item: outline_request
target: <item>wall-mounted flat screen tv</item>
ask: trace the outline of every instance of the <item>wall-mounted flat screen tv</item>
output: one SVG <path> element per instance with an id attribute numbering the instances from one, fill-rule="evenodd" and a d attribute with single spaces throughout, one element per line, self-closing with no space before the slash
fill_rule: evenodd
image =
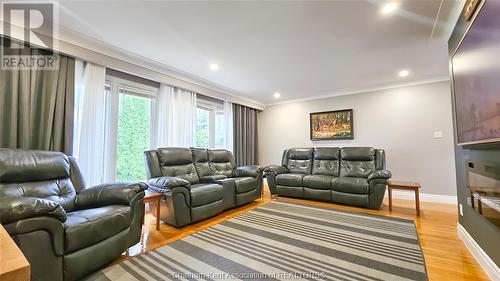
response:
<path id="1" fill-rule="evenodd" d="M 475 19 L 452 58 L 452 75 L 455 100 L 457 136 L 459 145 L 493 142 L 500 142 L 500 0 L 486 0 Z"/>

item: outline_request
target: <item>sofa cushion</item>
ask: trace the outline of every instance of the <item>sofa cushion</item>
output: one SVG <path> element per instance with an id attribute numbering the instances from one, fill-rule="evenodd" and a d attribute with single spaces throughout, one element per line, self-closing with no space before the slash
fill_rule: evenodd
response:
<path id="1" fill-rule="evenodd" d="M 207 149 L 203 148 L 191 148 L 192 156 L 193 161 L 197 172 L 200 178 L 211 175 L 211 173 L 208 161 L 208 153 Z"/>
<path id="2" fill-rule="evenodd" d="M 322 148 L 314 148 L 314 158 L 313 163 L 312 174 L 319 175 L 339 176 L 339 154 L 340 148 L 335 148 L 324 147 Z"/>
<path id="3" fill-rule="evenodd" d="M 223 149 L 208 149 L 208 157 L 210 170 L 212 174 L 220 174 L 225 176 L 230 177 L 234 176 L 234 169 L 235 167 L 233 155 L 230 151 Z"/>
<path id="4" fill-rule="evenodd" d="M 59 152 L 45 151 L 27 150 L 0 148 L 0 183 L 16 183 L 27 182 L 44 181 L 68 178 L 70 177 L 70 164 L 68 158 L 65 154 Z"/>
<path id="5" fill-rule="evenodd" d="M 345 177 L 342 177 L 338 178 L 334 178 L 332 181 L 332 189 L 335 191 L 348 193 L 359 194 L 368 194 L 369 192 L 369 186 L 367 180 L 368 179 L 363 178 Z"/>
<path id="6" fill-rule="evenodd" d="M 375 171 L 375 161 L 349 161 L 341 160 L 341 164 L 340 175 L 342 177 L 347 177 L 364 178 L 366 179 L 369 175 Z"/>
<path id="7" fill-rule="evenodd" d="M 259 183 L 259 179 L 254 177 L 241 177 L 239 178 L 235 178 L 236 192 L 238 194 L 248 192 L 257 188 Z"/>
<path id="8" fill-rule="evenodd" d="M 375 149 L 370 147 L 345 147 L 340 150 L 340 158 L 344 160 L 357 161 L 371 161 L 375 159 Z"/>
<path id="9" fill-rule="evenodd" d="M 5 184 L 0 183 L 0 198 L 9 197 L 31 197 L 44 199 L 56 202 L 63 207 L 66 212 L 70 212 L 74 210 L 75 204 L 76 192 L 70 178 L 65 179 L 29 182 Z"/>
<path id="10" fill-rule="evenodd" d="M 385 151 L 381 149 L 375 149 L 375 169 L 378 170 L 382 170 L 386 169 L 385 164 Z"/>
<path id="11" fill-rule="evenodd" d="M 199 178 L 192 159 L 192 153 L 190 149 L 186 148 L 177 148 L 161 148 L 157 150 L 158 157 L 162 176 L 178 177 L 188 181 L 192 184 L 195 184 L 199 182 Z"/>
<path id="12" fill-rule="evenodd" d="M 113 236 L 130 226 L 132 220 L 132 216 L 130 206 L 114 205 L 110 205 L 108 206 L 90 209 L 81 210 L 68 213 L 66 222 L 64 223 L 65 231 L 65 253 L 67 254 L 88 247 Z"/>
<path id="13" fill-rule="evenodd" d="M 302 187 L 303 185 L 303 177 L 307 175 L 304 174 L 288 173 L 284 174 L 280 174 L 276 176 L 276 181 L 277 185 L 289 186 L 293 186 Z"/>
<path id="14" fill-rule="evenodd" d="M 311 174 L 313 152 L 313 148 L 296 148 L 288 150 L 287 155 L 287 164 L 286 166 L 291 173 Z"/>
<path id="15" fill-rule="evenodd" d="M 207 183 L 209 184 L 196 184 L 191 186 L 191 206 L 194 207 L 200 206 L 214 202 L 223 199 L 223 186 L 219 184 Z"/>
<path id="16" fill-rule="evenodd" d="M 375 149 L 368 147 L 349 147 L 347 148 L 342 148 L 340 152 L 340 156 L 341 160 L 340 165 L 340 176 L 344 177 L 367 178 L 369 174 L 375 171 Z"/>
<path id="17" fill-rule="evenodd" d="M 332 181 L 334 178 L 333 176 L 319 175 L 306 175 L 303 179 L 303 186 L 306 187 L 314 189 L 322 189 L 331 190 L 332 188 Z"/>

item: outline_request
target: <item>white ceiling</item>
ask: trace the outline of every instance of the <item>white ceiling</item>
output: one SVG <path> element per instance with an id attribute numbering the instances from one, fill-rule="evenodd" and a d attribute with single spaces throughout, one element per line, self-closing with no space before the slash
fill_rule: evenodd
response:
<path id="1" fill-rule="evenodd" d="M 380 12 L 380 5 L 385 2 L 371 1 L 280 1 L 276 2 L 238 1 L 229 2 L 199 1 L 64 1 L 60 3 L 59 22 L 62 30 L 67 29 L 117 47 L 224 87 L 246 98 L 266 104 L 276 102 L 272 94 L 278 90 L 281 94 L 281 101 L 293 100 L 397 84 L 404 82 L 440 79 L 447 76 L 447 27 L 455 1 L 425 0 L 413 0 L 401 1 L 399 10 L 392 16 L 383 16 Z M 396 76 L 397 72 L 403 68 L 411 69 L 411 73 L 405 80 Z M 221 67 L 216 71 L 209 70 L 209 65 L 213 61 Z M 431 37 L 436 22 L 435 31 Z"/>

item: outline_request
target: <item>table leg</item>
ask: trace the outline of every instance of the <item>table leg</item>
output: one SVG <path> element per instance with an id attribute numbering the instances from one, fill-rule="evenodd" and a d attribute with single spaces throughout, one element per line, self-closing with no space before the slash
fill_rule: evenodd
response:
<path id="1" fill-rule="evenodd" d="M 420 210 L 419 195 L 419 189 L 417 189 L 419 188 L 415 189 L 415 196 L 416 206 L 417 216 L 420 216 Z"/>
<path id="2" fill-rule="evenodd" d="M 142 221 L 141 224 L 144 225 L 145 224 L 145 220 L 146 212 L 144 212 L 144 214 L 141 220 Z M 148 203 L 144 201 L 144 204 Z"/>
<path id="3" fill-rule="evenodd" d="M 392 211 L 392 191 L 391 187 L 388 187 L 388 191 L 389 203 L 389 211 Z"/>
<path id="4" fill-rule="evenodd" d="M 160 220 L 160 205 L 161 199 L 156 201 L 156 230 L 159 230 Z"/>

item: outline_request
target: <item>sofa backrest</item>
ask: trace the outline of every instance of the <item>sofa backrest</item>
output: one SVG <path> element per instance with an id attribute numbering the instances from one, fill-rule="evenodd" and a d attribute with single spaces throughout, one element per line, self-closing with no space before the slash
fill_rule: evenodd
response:
<path id="1" fill-rule="evenodd" d="M 163 176 L 178 177 L 188 181 L 192 184 L 199 183 L 199 177 L 196 170 L 192 157 L 192 151 L 188 148 L 170 147 L 168 148 L 160 148 L 156 150 L 160 174 L 159 176 Z M 148 161 L 148 152 L 146 152 L 146 161 Z M 149 170 L 149 164 L 148 167 Z"/>
<path id="2" fill-rule="evenodd" d="M 288 149 L 284 150 L 284 151 L 282 155 L 282 166 L 286 166 L 285 167 L 287 166 L 288 158 L 288 153 L 289 149 Z"/>
<path id="3" fill-rule="evenodd" d="M 229 150 L 221 149 L 208 149 L 208 158 L 210 170 L 212 174 L 224 175 L 228 177 L 234 176 L 234 171 L 235 165 L 234 158 L 232 154 Z"/>
<path id="4" fill-rule="evenodd" d="M 340 177 L 350 177 L 367 178 L 369 174 L 373 172 L 377 169 L 376 160 L 376 149 L 369 147 L 348 147 L 340 149 Z"/>
<path id="5" fill-rule="evenodd" d="M 145 151 L 145 156 L 148 178 L 152 178 L 164 176 L 173 176 L 185 179 L 192 184 L 199 183 L 199 178 L 211 175 L 224 175 L 228 177 L 234 176 L 235 163 L 233 155 L 230 151 L 223 149 L 189 148 L 170 147 L 166 148 L 160 148 L 156 150 Z"/>
<path id="6" fill-rule="evenodd" d="M 290 173 L 311 174 L 312 169 L 313 155 L 313 148 L 292 148 L 287 151 L 286 161 L 285 165 L 288 169 Z"/>
<path id="7" fill-rule="evenodd" d="M 385 152 L 383 149 L 375 149 L 375 169 L 377 170 L 381 170 L 386 169 Z"/>
<path id="8" fill-rule="evenodd" d="M 340 148 L 336 147 L 323 147 L 321 148 L 314 148 L 313 156 L 313 163 L 312 174 L 319 175 L 325 175 L 338 177 L 340 172 L 339 169 L 339 154 Z"/>
<path id="9" fill-rule="evenodd" d="M 0 148 L 0 198 L 11 197 L 32 197 L 50 200 L 59 203 L 68 213 L 75 209 L 75 200 L 77 192 L 73 183 L 73 179 L 80 189 L 83 188 L 83 182 L 75 161 L 69 159 L 66 155 L 60 152 L 12 149 Z"/>
<path id="10" fill-rule="evenodd" d="M 381 149 L 376 149 L 369 147 L 348 147 L 344 148 L 332 147 L 322 147 L 318 148 L 293 148 L 284 150 L 282 158 L 282 166 L 287 167 L 290 173 L 312 174 L 319 175 L 328 175 L 338 177 L 361 177 L 366 178 L 371 173 L 376 170 L 380 170 L 385 169 L 385 152 Z"/>
<path id="11" fill-rule="evenodd" d="M 208 153 L 207 149 L 203 148 L 190 148 L 192 153 L 192 158 L 197 172 L 199 177 L 202 177 L 211 175 L 210 166 L 209 167 L 208 157 Z"/>

